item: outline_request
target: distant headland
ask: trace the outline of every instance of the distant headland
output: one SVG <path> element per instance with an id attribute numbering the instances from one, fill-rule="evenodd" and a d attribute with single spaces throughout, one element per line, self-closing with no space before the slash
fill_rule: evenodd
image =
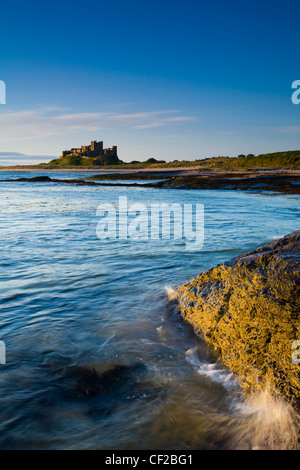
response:
<path id="1" fill-rule="evenodd" d="M 191 159 L 191 156 L 184 153 L 181 159 L 177 159 L 167 162 L 166 160 L 149 157 L 144 160 L 134 160 L 126 162 L 121 160 L 118 155 L 118 147 L 115 145 L 110 148 L 104 148 L 103 141 L 98 141 L 94 140 L 88 145 L 84 145 L 67 150 L 63 150 L 59 158 L 55 158 L 47 163 L 43 163 L 28 165 L 0 166 L 0 170 L 78 170 L 95 170 L 99 169 L 104 170 L 156 170 L 181 169 L 193 170 L 198 169 L 231 170 L 265 170 L 269 169 L 286 170 L 300 170 L 300 150 L 293 150 L 276 152 L 256 155 L 252 154 L 245 154 L 241 153 L 236 156 L 216 156 L 212 157 Z"/>
<path id="2" fill-rule="evenodd" d="M 110 148 L 104 148 L 103 141 L 98 141 L 91 141 L 90 145 L 83 145 L 80 147 L 75 148 L 75 147 L 68 150 L 63 150 L 59 159 L 54 159 L 46 164 L 39 164 L 38 167 L 49 168 L 78 168 L 109 167 L 117 167 L 133 165 L 133 166 L 138 165 L 167 164 L 165 160 L 157 160 L 153 158 L 149 158 L 146 162 L 133 161 L 129 163 L 123 162 L 118 156 L 117 146 L 115 145 Z"/>
<path id="3" fill-rule="evenodd" d="M 151 157 L 144 161 L 122 162 L 117 155 L 117 145 L 110 148 L 103 148 L 103 141 L 92 141 L 90 145 L 63 151 L 61 156 L 47 163 L 29 166 L 9 167 L 0 167 L 1 171 L 62 172 L 94 172 L 101 173 L 93 176 L 91 181 L 88 176 L 81 179 L 61 179 L 57 180 L 44 175 L 31 178 L 24 177 L 18 180 L 23 181 L 66 184 L 73 184 L 101 186 L 109 185 L 122 186 L 131 186 L 140 184 L 124 181 L 108 182 L 104 180 L 147 180 L 141 183 L 145 187 L 154 187 L 162 189 L 181 189 L 234 190 L 267 192 L 290 194 L 300 194 L 300 150 L 265 154 L 256 156 L 252 154 L 246 155 L 240 154 L 235 157 L 216 157 L 200 159 L 189 161 L 185 160 L 179 161 L 167 162 Z M 148 182 L 157 178 L 158 182 Z"/>
<path id="4" fill-rule="evenodd" d="M 81 165 L 85 166 L 85 163 L 96 166 L 117 165 L 122 163 L 119 159 L 117 155 L 117 146 L 113 146 L 110 148 L 103 148 L 103 141 L 92 141 L 90 145 L 84 145 L 78 148 L 73 148 L 69 150 L 64 150 L 60 157 L 61 163 L 73 164 L 77 165 Z M 86 158 L 86 162 L 84 161 Z"/>

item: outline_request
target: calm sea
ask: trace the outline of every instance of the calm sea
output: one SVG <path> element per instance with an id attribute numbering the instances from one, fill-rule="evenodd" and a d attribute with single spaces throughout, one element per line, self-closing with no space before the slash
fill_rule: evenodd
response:
<path id="1" fill-rule="evenodd" d="M 189 327 L 176 319 L 168 307 L 168 296 L 172 290 L 210 267 L 298 229 L 300 220 L 299 196 L 259 194 L 236 191 L 169 190 L 147 188 L 81 186 L 47 183 L 1 182 L 1 307 L 0 340 L 4 341 L 6 349 L 6 364 L 0 364 L 0 449 L 194 449 L 253 448 L 257 422 L 261 419 L 262 407 L 256 403 L 248 403 L 242 394 L 235 376 L 220 363 Z M 182 240 L 100 240 L 96 234 L 98 219 L 95 212 L 100 203 L 118 204 L 119 196 L 127 196 L 128 202 L 155 203 L 203 204 L 205 215 L 205 242 L 201 249 L 188 252 Z M 0 172 L 0 180 L 39 174 Z M 78 177 L 72 173 L 50 174 L 56 178 Z"/>

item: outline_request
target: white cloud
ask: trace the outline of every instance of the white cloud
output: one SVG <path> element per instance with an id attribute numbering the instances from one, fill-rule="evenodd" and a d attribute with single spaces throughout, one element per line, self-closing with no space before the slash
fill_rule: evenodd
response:
<path id="1" fill-rule="evenodd" d="M 48 162 L 53 159 L 55 158 L 55 156 L 43 155 L 27 155 L 22 153 L 16 152 L 0 152 L 0 166 L 21 165 L 35 164 L 43 162 L 44 163 Z"/>
<path id="2" fill-rule="evenodd" d="M 61 135 L 76 131 L 98 131 L 104 129 L 111 129 L 124 127 L 128 127 L 134 129 L 143 129 L 183 124 L 194 120 L 194 117 L 182 115 L 178 110 L 162 110 L 147 112 L 143 112 L 128 114 L 106 113 L 63 113 L 64 110 L 52 107 L 28 110 L 4 112 L 0 114 L 0 139 L 3 141 L 10 141 L 40 139 L 53 136 Z"/>
<path id="3" fill-rule="evenodd" d="M 194 121 L 193 117 L 184 116 L 180 116 L 178 117 L 172 117 L 160 119 L 155 119 L 151 122 L 148 123 L 135 126 L 135 129 L 142 129 L 158 127 L 166 126 L 172 124 L 182 124 L 187 122 Z"/>

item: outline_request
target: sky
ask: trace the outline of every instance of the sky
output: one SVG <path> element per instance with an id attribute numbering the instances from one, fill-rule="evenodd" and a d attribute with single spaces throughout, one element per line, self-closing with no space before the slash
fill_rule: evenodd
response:
<path id="1" fill-rule="evenodd" d="M 256 154 L 300 149 L 300 106 L 292 103 L 292 83 L 300 78 L 299 56 L 300 42 L 300 3 L 293 1 L 240 1 L 142 0 L 84 0 L 37 1 L 12 0 L 1 3 L 0 54 L 0 80 L 6 84 L 6 104 L 0 104 L 0 165 L 38 163 L 59 157 L 62 150 L 89 144 L 93 140 L 103 140 L 106 148 L 117 144 L 119 158 L 124 161 L 145 160 L 151 157 L 168 161 L 197 159 L 223 155 Z"/>

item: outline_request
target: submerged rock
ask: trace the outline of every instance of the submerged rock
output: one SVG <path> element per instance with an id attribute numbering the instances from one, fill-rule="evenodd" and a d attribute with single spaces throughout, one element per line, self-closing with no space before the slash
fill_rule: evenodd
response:
<path id="1" fill-rule="evenodd" d="M 193 326 L 196 332 L 204 337 L 221 357 L 224 363 L 240 376 L 242 386 L 253 391 L 269 388 L 282 393 L 292 404 L 300 406 L 300 361 L 292 360 L 296 340 L 300 340 L 300 229 L 281 239 L 260 247 L 256 250 L 237 257 L 230 261 L 215 267 L 199 275 L 193 280 L 177 289 L 179 305 L 182 317 Z"/>
<path id="2" fill-rule="evenodd" d="M 54 180 L 47 176 L 38 176 L 34 177 L 22 177 L 15 180 L 6 180 L 8 181 L 12 181 L 29 182 L 53 182 Z"/>
<path id="3" fill-rule="evenodd" d="M 90 399 L 96 400 L 99 409 L 110 412 L 119 404 L 133 400 L 153 400 L 163 393 L 163 387 L 156 385 L 149 380 L 147 367 L 141 363 L 129 365 L 115 364 L 109 369 L 103 372 L 98 371 L 94 368 L 86 367 L 73 366 L 68 369 L 61 379 L 61 390 L 68 401 L 71 399 L 77 400 Z"/>
<path id="4" fill-rule="evenodd" d="M 87 397 L 91 397 L 99 395 L 110 395 L 113 393 L 119 392 L 126 388 L 135 387 L 139 380 L 139 375 L 145 372 L 145 367 L 141 364 L 130 366 L 116 364 L 113 368 L 99 374 L 96 370 L 83 367 L 76 368 L 73 372 L 73 374 L 76 379 L 75 389 L 81 394 Z"/>

